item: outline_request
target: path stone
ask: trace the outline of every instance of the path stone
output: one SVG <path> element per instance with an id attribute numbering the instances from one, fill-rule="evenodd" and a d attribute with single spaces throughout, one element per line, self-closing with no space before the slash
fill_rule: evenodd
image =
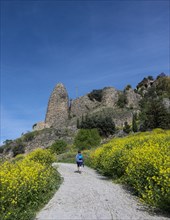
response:
<path id="1" fill-rule="evenodd" d="M 155 215 L 151 215 L 146 211 L 146 207 L 139 203 L 138 199 L 127 192 L 118 184 L 114 184 L 106 178 L 98 174 L 93 170 L 87 167 L 82 168 L 82 173 L 80 174 L 76 172 L 76 164 L 57 163 L 58 169 L 64 179 L 64 182 L 54 196 L 44 208 L 37 215 L 36 220 L 82 220 L 80 219 L 89 220 L 154 220 L 168 220 L 168 217 L 159 216 Z"/>

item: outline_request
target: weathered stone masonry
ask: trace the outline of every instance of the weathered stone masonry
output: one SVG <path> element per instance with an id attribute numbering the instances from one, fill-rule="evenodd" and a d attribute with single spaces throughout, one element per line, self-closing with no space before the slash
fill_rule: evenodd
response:
<path id="1" fill-rule="evenodd" d="M 76 126 L 76 118 L 80 118 L 84 115 L 98 111 L 102 110 L 104 108 L 108 108 L 117 109 L 117 103 L 119 96 L 122 92 L 117 90 L 113 87 L 105 87 L 102 91 L 102 96 L 101 101 L 94 100 L 96 99 L 91 100 L 87 94 L 74 100 L 69 103 L 69 99 L 67 91 L 63 84 L 59 82 L 55 87 L 50 97 L 48 104 L 45 120 L 45 122 L 36 123 L 36 125 L 32 128 L 35 130 L 39 130 L 44 128 L 48 128 L 52 127 L 56 129 L 61 129 L 72 126 L 72 128 Z M 137 94 L 130 88 L 126 93 L 128 104 L 127 102 L 127 107 L 138 108 L 138 103 L 141 97 Z M 123 116 L 119 117 L 115 117 L 114 119 L 116 126 L 121 126 L 126 120 L 130 123 L 132 118 L 131 113 L 127 113 Z"/>
<path id="2" fill-rule="evenodd" d="M 62 83 L 58 83 L 60 84 L 57 84 L 52 93 L 49 100 L 48 105 L 45 121 L 45 123 L 49 125 L 49 127 L 59 128 L 67 125 L 68 117 L 69 100 L 67 91 Z"/>

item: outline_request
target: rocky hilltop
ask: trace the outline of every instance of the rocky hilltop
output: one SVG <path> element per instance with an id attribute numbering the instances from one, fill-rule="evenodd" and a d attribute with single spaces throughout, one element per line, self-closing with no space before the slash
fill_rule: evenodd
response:
<path id="1" fill-rule="evenodd" d="M 13 157 L 13 150 L 16 146 L 21 152 L 22 148 L 26 154 L 36 148 L 46 148 L 52 145 L 56 140 L 63 140 L 72 145 L 75 136 L 78 130 L 78 122 L 82 123 L 84 118 L 91 116 L 91 117 L 96 116 L 100 118 L 104 116 L 108 116 L 113 119 L 113 120 L 117 129 L 121 132 L 126 121 L 130 125 L 132 125 L 132 118 L 135 112 L 137 114 L 142 110 L 139 106 L 140 100 L 144 98 L 148 93 L 150 89 L 157 92 L 157 97 L 161 96 L 164 107 L 170 112 L 170 78 L 162 73 L 155 80 L 150 76 L 140 81 L 134 90 L 129 84 L 122 92 L 113 87 L 107 87 L 98 90 L 94 90 L 83 96 L 73 99 L 69 98 L 69 95 L 65 86 L 61 83 L 56 84 L 49 98 L 45 117 L 45 121 L 38 122 L 33 125 L 33 132 L 26 133 L 16 140 L 6 140 L 6 144 L 4 148 L 1 148 L 1 152 Z"/>
<path id="2" fill-rule="evenodd" d="M 81 117 L 90 114 L 95 114 L 96 112 L 107 111 L 112 112 L 112 117 L 115 122 L 116 126 L 121 127 L 125 121 L 131 122 L 132 112 L 138 109 L 138 105 L 141 98 L 139 94 L 135 93 L 133 89 L 129 88 L 124 91 L 117 90 L 113 87 L 106 87 L 100 90 L 93 90 L 92 92 L 73 100 L 69 99 L 67 91 L 65 87 L 62 83 L 58 83 L 52 92 L 48 103 L 47 110 L 44 122 L 38 122 L 33 126 L 33 130 L 40 130 L 46 128 L 53 128 L 58 129 L 65 128 L 76 129 L 76 125 L 77 119 L 81 119 Z M 120 109 L 117 103 L 118 103 L 119 97 L 124 94 L 126 97 L 126 104 L 124 109 Z"/>

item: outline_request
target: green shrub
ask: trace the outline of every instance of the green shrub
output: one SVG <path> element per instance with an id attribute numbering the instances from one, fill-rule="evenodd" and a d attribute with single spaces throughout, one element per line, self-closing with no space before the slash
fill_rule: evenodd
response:
<path id="1" fill-rule="evenodd" d="M 80 128 L 85 129 L 92 129 L 96 128 L 99 132 L 100 135 L 106 137 L 115 133 L 115 124 L 111 116 L 110 116 L 103 114 L 104 115 L 100 114 L 102 115 L 94 115 L 90 116 L 86 115 L 86 118 L 83 120 L 82 121 L 80 125 Z"/>
<path id="2" fill-rule="evenodd" d="M 57 158 L 58 162 L 67 163 L 75 163 L 75 157 L 77 153 L 77 151 L 73 151 L 75 152 L 68 152 L 58 155 Z"/>
<path id="3" fill-rule="evenodd" d="M 1 148 L 0 146 L 1 150 L 1 153 L 7 153 L 12 150 L 12 145 L 8 144 L 3 145 Z"/>
<path id="4" fill-rule="evenodd" d="M 124 124 L 123 131 L 128 134 L 130 133 L 131 129 L 130 124 L 129 126 L 128 122 L 125 122 Z"/>
<path id="5" fill-rule="evenodd" d="M 48 150 L 44 150 L 39 148 L 35 150 L 28 155 L 27 158 L 28 159 L 32 161 L 34 161 L 40 163 L 44 165 L 44 163 L 47 167 L 47 165 L 51 165 L 52 163 L 56 161 L 56 159 L 55 155 L 54 155 Z"/>
<path id="6" fill-rule="evenodd" d="M 118 99 L 117 104 L 120 108 L 124 108 L 126 106 L 127 102 L 127 97 L 125 93 L 122 93 L 121 95 L 120 93 Z"/>
<path id="7" fill-rule="evenodd" d="M 92 147 L 96 146 L 100 144 L 101 138 L 97 129 L 80 129 L 77 134 L 74 141 L 75 146 L 80 150 L 89 149 Z"/>
<path id="8" fill-rule="evenodd" d="M 138 131 L 137 122 L 137 115 L 138 114 L 134 113 L 132 119 L 132 130 L 133 132 L 137 132 Z"/>
<path id="9" fill-rule="evenodd" d="M 13 141 L 8 139 L 4 141 L 3 144 L 8 145 L 12 143 Z"/>
<path id="10" fill-rule="evenodd" d="M 23 137 L 24 137 L 24 141 L 28 142 L 29 141 L 33 140 L 33 138 L 34 138 L 36 133 L 34 132 L 30 132 L 26 133 Z"/>
<path id="11" fill-rule="evenodd" d="M 145 99 L 145 97 L 140 103 L 141 110 L 140 117 L 141 122 L 143 126 L 146 130 L 151 129 L 157 128 L 168 129 L 170 128 L 170 114 L 166 108 L 165 107 L 161 99 L 157 98 L 153 99 L 149 98 Z"/>
<path id="12" fill-rule="evenodd" d="M 0 146 L 0 153 L 3 153 L 5 148 L 4 146 Z"/>
<path id="13" fill-rule="evenodd" d="M 125 88 L 125 90 L 128 90 L 132 88 L 132 87 L 129 83 Z"/>
<path id="14" fill-rule="evenodd" d="M 20 144 L 13 147 L 15 148 L 12 149 L 13 155 L 13 157 L 18 156 L 16 155 L 21 154 L 25 153 L 25 146 L 24 146 Z"/>
<path id="15" fill-rule="evenodd" d="M 60 154 L 65 152 L 66 151 L 67 143 L 63 140 L 58 140 L 50 146 L 50 151 L 51 149 L 53 153 Z"/>
<path id="16" fill-rule="evenodd" d="M 93 90 L 92 92 L 88 94 L 88 96 L 90 99 L 90 100 L 94 101 L 95 100 L 99 102 L 103 101 L 102 100 L 102 90 Z"/>

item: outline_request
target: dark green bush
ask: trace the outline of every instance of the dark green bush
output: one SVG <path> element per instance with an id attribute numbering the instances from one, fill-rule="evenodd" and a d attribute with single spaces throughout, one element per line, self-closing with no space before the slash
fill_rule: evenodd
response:
<path id="1" fill-rule="evenodd" d="M 17 145 L 12 149 L 13 155 L 13 157 L 18 156 L 16 155 L 21 154 L 25 153 L 25 146 L 21 145 L 20 143 L 19 145 Z"/>
<path id="2" fill-rule="evenodd" d="M 153 76 L 148 76 L 148 79 L 153 81 L 154 80 Z"/>
<path id="3" fill-rule="evenodd" d="M 24 137 L 24 141 L 28 142 L 29 141 L 33 140 L 34 136 L 35 136 L 35 132 L 30 132 L 26 133 L 23 137 Z"/>
<path id="4" fill-rule="evenodd" d="M 125 93 L 122 93 L 121 95 L 120 93 L 118 99 L 117 104 L 120 108 L 124 108 L 127 103 L 127 98 Z"/>
<path id="5" fill-rule="evenodd" d="M 137 114 L 134 113 L 133 115 L 132 122 L 132 130 L 133 132 L 137 132 L 138 131 L 137 122 Z"/>
<path id="6" fill-rule="evenodd" d="M 4 151 L 4 147 L 2 145 L 0 148 L 0 153 L 3 153 Z"/>
<path id="7" fill-rule="evenodd" d="M 159 84 L 159 81 L 162 80 L 162 78 L 158 79 L 157 82 L 157 87 L 154 87 L 154 86 L 148 89 L 148 91 L 144 96 L 139 103 L 140 107 L 140 124 L 141 122 L 140 130 L 143 131 L 150 129 L 159 128 L 165 129 L 169 129 L 170 127 L 170 114 L 164 104 L 162 98 L 170 93 L 168 89 L 169 87 L 170 89 L 170 80 L 169 83 L 167 85 L 161 81 L 161 84 Z M 160 86 L 160 89 L 157 88 Z M 167 78 L 165 77 L 164 79 L 163 80 Z M 164 87 L 165 85 L 165 89 Z"/>
<path id="8" fill-rule="evenodd" d="M 67 143 L 63 140 L 58 140 L 50 146 L 50 148 L 52 151 L 53 152 L 59 154 L 64 153 L 66 151 Z"/>
<path id="9" fill-rule="evenodd" d="M 3 142 L 4 145 L 0 147 L 0 153 L 7 153 L 12 149 L 12 145 L 11 145 L 13 141 L 12 140 L 8 140 L 8 139 Z"/>
<path id="10" fill-rule="evenodd" d="M 170 77 L 166 76 L 162 77 L 159 77 L 156 84 L 156 89 L 155 89 L 158 96 L 165 97 L 169 98 L 170 96 Z"/>
<path id="11" fill-rule="evenodd" d="M 96 146 L 100 144 L 101 138 L 97 129 L 80 129 L 77 134 L 74 141 L 75 146 L 80 150 L 89 149 L 92 147 Z"/>
<path id="12" fill-rule="evenodd" d="M 131 129 L 130 124 L 129 126 L 128 122 L 125 122 L 124 124 L 123 131 L 128 134 L 129 132 L 130 134 Z"/>
<path id="13" fill-rule="evenodd" d="M 79 130 L 80 126 L 80 121 L 78 117 L 77 119 L 77 127 Z"/>
<path id="14" fill-rule="evenodd" d="M 8 139 L 4 141 L 3 144 L 8 145 L 12 143 L 12 142 L 13 141 Z"/>
<path id="15" fill-rule="evenodd" d="M 97 128 L 97 131 L 98 129 L 100 135 L 106 137 L 115 133 L 115 123 L 113 121 L 112 117 L 105 115 L 94 115 L 90 116 L 86 116 L 86 117 L 82 122 L 81 121 L 80 128 L 85 129 L 90 129 Z"/>
<path id="16" fill-rule="evenodd" d="M 95 100 L 99 102 L 103 101 L 102 100 L 102 90 L 93 90 L 92 92 L 88 94 L 88 96 L 90 99 L 90 100 L 94 101 Z"/>
<path id="17" fill-rule="evenodd" d="M 132 88 L 132 87 L 129 83 L 125 88 L 125 90 L 128 90 Z"/>

